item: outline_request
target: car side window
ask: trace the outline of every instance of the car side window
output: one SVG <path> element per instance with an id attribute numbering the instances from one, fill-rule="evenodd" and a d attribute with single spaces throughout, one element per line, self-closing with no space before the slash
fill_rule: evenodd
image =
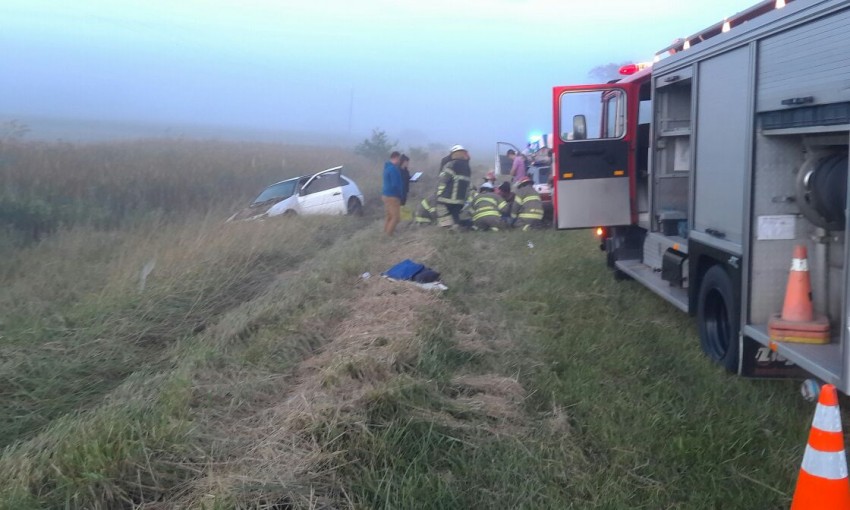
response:
<path id="1" fill-rule="evenodd" d="M 319 192 L 329 190 L 340 186 L 340 181 L 339 174 L 335 173 L 330 173 L 328 174 L 324 174 L 317 177 L 303 190 L 302 194 L 305 195 L 313 194 Z"/>

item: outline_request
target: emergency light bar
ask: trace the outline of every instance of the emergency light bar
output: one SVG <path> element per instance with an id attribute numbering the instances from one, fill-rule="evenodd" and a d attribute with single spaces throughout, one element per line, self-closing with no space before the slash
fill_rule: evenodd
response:
<path id="1" fill-rule="evenodd" d="M 652 65 L 652 63 L 638 63 L 628 64 L 623 66 L 619 68 L 619 74 L 624 75 L 631 75 L 636 73 Z"/>
<path id="2" fill-rule="evenodd" d="M 671 45 L 657 52 L 654 61 L 659 61 L 663 54 L 667 53 L 671 54 L 689 49 L 692 46 L 710 38 L 729 31 L 736 26 L 778 9 L 785 8 L 786 4 L 796 0 L 765 0 L 752 7 L 736 14 L 695 34 L 683 39 L 678 39 Z"/>

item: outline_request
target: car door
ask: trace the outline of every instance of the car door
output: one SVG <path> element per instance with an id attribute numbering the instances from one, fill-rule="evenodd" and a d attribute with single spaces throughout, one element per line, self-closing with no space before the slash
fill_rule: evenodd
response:
<path id="1" fill-rule="evenodd" d="M 629 134 L 626 128 L 626 90 L 616 85 L 607 84 L 554 88 L 556 133 L 555 209 L 558 229 L 568 229 L 631 224 L 632 217 L 629 160 Z"/>
<path id="2" fill-rule="evenodd" d="M 342 167 L 335 167 L 313 175 L 302 188 L 299 195 L 299 200 L 301 212 L 306 215 L 315 214 L 342 214 L 345 210 L 345 204 L 341 184 L 340 174 Z"/>
<path id="3" fill-rule="evenodd" d="M 512 149 L 519 155 L 523 154 L 520 149 L 514 145 L 508 142 L 497 142 L 496 146 L 495 165 L 494 167 L 496 175 L 502 177 L 509 176 L 512 168 L 513 162 L 507 155 L 507 151 Z"/>

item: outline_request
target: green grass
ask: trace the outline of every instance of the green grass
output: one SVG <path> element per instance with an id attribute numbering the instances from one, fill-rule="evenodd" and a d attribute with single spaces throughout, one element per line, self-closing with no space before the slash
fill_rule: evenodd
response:
<path id="1" fill-rule="evenodd" d="M 544 356 L 553 361 L 546 370 L 538 371 L 533 379 L 543 395 L 551 395 L 552 402 L 569 409 L 577 438 L 590 461 L 588 481 L 575 488 L 590 495 L 603 506 L 706 508 L 782 508 L 788 505 L 813 407 L 798 397 L 794 382 L 755 382 L 729 376 L 708 361 L 700 352 L 693 322 L 634 282 L 613 283 L 597 257 L 591 258 L 585 243 L 559 255 L 577 259 L 574 287 L 568 291 L 554 278 L 545 278 L 562 258 L 553 251 L 546 251 L 530 275 L 537 285 L 526 287 L 526 292 L 540 293 L 551 312 L 537 318 L 540 325 L 552 334 L 540 335 Z M 544 408 L 551 404 L 541 400 L 538 405 Z"/>
<path id="2" fill-rule="evenodd" d="M 338 236 L 345 236 L 364 225 L 346 218 L 260 225 L 209 226 L 191 234 L 194 246 L 180 246 L 185 230 L 173 229 L 170 236 L 164 233 L 171 245 L 148 247 L 146 255 L 133 237 L 124 239 L 124 245 L 112 244 L 112 255 L 120 259 L 130 249 L 137 260 L 159 260 L 143 293 L 137 290 L 135 267 L 141 268 L 143 263 L 128 264 L 128 275 L 106 283 L 110 288 L 62 304 L 54 302 L 46 320 L 40 307 L 32 315 L 23 310 L 8 319 L 4 328 L 4 359 L 0 367 L 0 446 L 31 436 L 54 418 L 97 401 L 126 377 L 144 367 L 168 364 L 173 354 L 170 349 L 202 332 L 225 312 L 263 293 L 275 280 L 278 273 L 299 263 L 331 245 Z M 40 248 L 56 253 L 64 251 L 62 240 L 57 238 L 56 244 L 47 243 Z M 22 305 L 20 292 L 6 296 Z M 32 279 L 27 272 L 18 276 L 28 283 Z M 64 284 L 74 288 L 73 280 Z"/>
<path id="3" fill-rule="evenodd" d="M 369 468 L 352 476 L 356 483 L 366 480 L 359 493 L 363 505 L 377 507 L 676 508 L 785 508 L 789 503 L 813 408 L 797 396 L 795 383 L 750 381 L 728 376 L 701 356 L 692 321 L 634 282 L 614 283 L 592 241 L 583 234 L 533 233 L 535 249 L 525 247 L 529 234 L 516 234 L 442 239 L 438 257 L 433 261 L 453 287 L 449 298 L 456 310 L 502 322 L 502 334 L 510 338 L 512 345 L 486 362 L 507 374 L 517 372 L 530 395 L 525 405 L 530 427 L 522 433 L 503 437 L 486 430 L 453 430 L 418 422 L 408 410 L 423 406 L 423 402 L 400 395 L 396 416 L 378 421 L 357 454 Z M 552 413 L 565 415 L 568 425 L 561 434 L 543 424 Z M 446 360 L 444 370 L 463 370 Z M 431 389 L 439 394 L 441 386 L 437 381 Z"/>
<path id="4" fill-rule="evenodd" d="M 152 356 L 128 357 L 129 366 L 95 397 L 51 411 L 51 399 L 36 400 L 45 423 L 10 443 L 0 460 L 5 508 L 108 507 L 158 502 L 208 508 L 332 505 L 377 508 L 780 508 L 788 506 L 813 407 L 797 397 L 795 383 L 750 381 L 728 376 L 700 355 L 692 321 L 633 282 L 613 282 L 592 242 L 582 234 L 542 233 L 461 236 L 430 230 L 407 233 L 395 241 L 381 240 L 374 224 L 344 242 L 325 244 L 350 227 L 321 221 L 310 226 L 332 227 L 325 243 L 314 238 L 302 247 L 298 272 L 282 272 L 259 293 L 214 314 L 209 325 Z M 426 261 L 441 271 L 451 289 L 411 324 L 417 351 L 380 378 L 369 380 L 383 362 L 341 357 L 337 375 L 324 379 L 330 390 L 367 383 L 369 390 L 349 404 L 333 403 L 299 416 L 284 410 L 300 361 L 320 354 L 350 313 L 358 295 L 357 276 L 364 270 L 378 271 L 418 241 L 435 249 Z M 493 409 L 475 398 L 500 395 L 492 387 L 469 388 L 458 382 L 463 376 L 506 378 L 521 383 L 522 399 L 500 399 Z M 278 411 L 298 422 L 274 426 Z M 290 431 L 277 439 L 274 430 Z M 532 235 L 535 249 L 525 246 Z"/>

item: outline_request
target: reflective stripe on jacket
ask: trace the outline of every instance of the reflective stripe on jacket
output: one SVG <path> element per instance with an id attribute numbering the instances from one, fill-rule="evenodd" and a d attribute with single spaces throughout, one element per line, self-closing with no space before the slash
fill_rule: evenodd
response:
<path id="1" fill-rule="evenodd" d="M 468 160 L 458 159 L 453 159 L 444 165 L 439 176 L 439 182 L 437 190 L 437 201 L 446 204 L 464 204 L 469 189 L 471 173 Z"/>
<path id="2" fill-rule="evenodd" d="M 519 218 L 529 220 L 542 220 L 544 215 L 542 202 L 539 195 L 531 185 L 526 185 L 516 189 L 511 215 L 515 219 Z"/>
<path id="3" fill-rule="evenodd" d="M 507 208 L 508 204 L 498 195 L 492 192 L 481 192 L 474 199 L 472 206 L 473 221 L 488 217 L 492 217 L 501 218 L 502 214 Z"/>
<path id="4" fill-rule="evenodd" d="M 423 199 L 418 206 L 414 215 L 414 221 L 418 223 L 430 223 L 434 221 L 436 217 L 436 194 L 432 194 L 432 195 Z"/>

